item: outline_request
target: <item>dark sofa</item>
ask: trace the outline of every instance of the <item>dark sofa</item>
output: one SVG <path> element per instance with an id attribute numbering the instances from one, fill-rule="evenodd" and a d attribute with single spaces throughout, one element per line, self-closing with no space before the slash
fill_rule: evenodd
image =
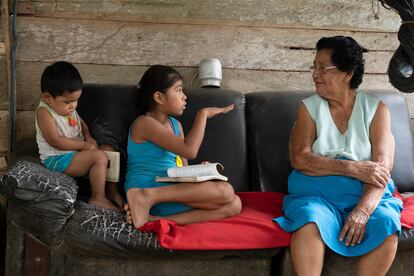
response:
<path id="1" fill-rule="evenodd" d="M 2 180 L 0 191 L 8 198 L 7 218 L 6 275 L 148 275 L 292 275 L 289 250 L 285 248 L 272 248 L 256 250 L 178 251 L 167 250 L 160 247 L 155 235 L 141 232 L 124 223 L 124 214 L 107 210 L 97 209 L 85 203 L 89 190 L 82 179 L 75 180 L 62 174 L 49 172 L 34 160 L 21 159 L 8 170 Z M 235 104 L 235 110 L 227 114 L 210 119 L 207 125 L 206 134 L 198 155 L 191 163 L 197 163 L 202 161 L 221 162 L 225 168 L 225 172 L 236 191 L 264 191 L 287 192 L 287 177 L 291 169 L 288 156 L 288 138 L 300 100 L 308 96 L 312 92 L 256 92 L 248 94 L 220 89 L 200 89 L 186 89 L 188 105 L 184 115 L 180 118 L 185 131 L 189 129 L 197 110 L 205 106 Z M 86 85 L 78 106 L 78 111 L 89 126 L 93 135 L 102 143 L 111 144 L 124 154 L 128 128 L 134 118 L 136 99 L 134 86 Z M 372 91 L 373 95 L 382 99 L 389 106 L 392 116 L 392 129 L 396 139 L 396 152 L 395 165 L 392 174 L 401 192 L 414 192 L 414 148 L 406 102 L 402 96 L 386 91 Z M 414 275 L 414 266 L 410 261 L 414 256 L 414 231 L 406 230 L 401 235 L 397 257 L 389 275 Z M 355 259 L 343 258 L 328 251 L 324 271 L 325 275 L 354 275 Z"/>

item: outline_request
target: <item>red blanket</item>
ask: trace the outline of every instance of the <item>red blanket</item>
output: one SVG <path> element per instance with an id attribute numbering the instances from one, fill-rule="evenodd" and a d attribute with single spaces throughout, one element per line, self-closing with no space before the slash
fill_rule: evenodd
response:
<path id="1" fill-rule="evenodd" d="M 167 220 L 162 220 L 146 223 L 140 230 L 148 232 L 156 232 L 160 246 L 168 249 L 183 250 L 223 250 L 254 249 L 271 248 L 289 246 L 291 237 L 291 234 L 283 231 L 272 219 L 282 215 L 282 203 L 284 194 L 268 192 L 246 192 L 238 194 L 242 201 L 242 212 L 237 216 L 225 219 L 187 225 L 178 225 L 174 222 Z M 403 198 L 398 192 L 393 195 L 398 198 L 402 199 L 404 206 L 402 213 L 401 220 L 402 226 L 408 228 L 414 228 L 414 196 L 410 198 Z"/>
<path id="2" fill-rule="evenodd" d="M 414 196 L 412 196 L 408 198 L 404 198 L 397 190 L 393 195 L 394 197 L 399 198 L 403 201 L 403 206 L 404 208 L 401 213 L 401 217 L 400 219 L 402 227 L 408 228 L 409 229 L 414 228 Z"/>
<path id="3" fill-rule="evenodd" d="M 242 212 L 237 216 L 215 221 L 211 221 L 186 225 L 178 225 L 174 222 L 167 220 L 162 220 L 146 223 L 140 230 L 148 232 L 153 232 L 157 233 L 158 240 L 161 246 L 168 249 L 185 250 L 205 250 L 238 249 L 251 249 L 270 248 L 288 246 L 290 243 L 291 234 L 283 231 L 272 219 L 282 215 L 282 202 L 284 195 L 280 193 L 260 192 L 237 193 L 242 200 Z"/>

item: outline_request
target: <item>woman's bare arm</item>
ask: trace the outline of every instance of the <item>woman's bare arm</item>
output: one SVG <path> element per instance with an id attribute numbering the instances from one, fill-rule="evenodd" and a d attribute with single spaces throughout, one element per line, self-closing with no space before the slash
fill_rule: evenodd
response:
<path id="1" fill-rule="evenodd" d="M 391 131 L 391 122 L 388 108 L 382 103 L 380 103 L 370 127 L 371 153 L 371 157 L 372 161 L 383 162 L 384 166 L 387 170 L 389 176 L 392 169 L 395 151 L 395 141 Z M 383 194 L 384 189 L 365 184 L 364 187 L 364 191 L 360 201 L 357 207 L 362 208 L 369 214 L 373 212 L 377 206 Z"/>
<path id="2" fill-rule="evenodd" d="M 378 205 L 385 189 L 366 184 L 365 183 L 363 193 L 359 202 L 350 213 L 343 226 L 339 239 L 343 240 L 346 236 L 345 245 L 355 245 L 360 243 L 363 239 L 367 223 L 369 218 Z M 386 106 L 382 103 L 380 103 L 370 127 L 371 155 L 371 160 L 383 163 L 388 172 L 390 172 L 393 166 L 394 153 L 395 149 L 395 143 L 390 126 L 391 125 L 389 112 Z"/>
<path id="3" fill-rule="evenodd" d="M 314 122 L 310 116 L 304 104 L 300 103 L 295 125 L 292 130 L 289 142 L 289 149 L 291 164 L 293 168 L 306 174 L 315 176 L 328 175 L 346 175 L 350 169 L 345 169 L 349 166 L 349 162 L 342 160 L 336 160 L 318 155 L 312 152 L 312 146 L 317 137 L 316 136 L 316 127 Z"/>
<path id="4" fill-rule="evenodd" d="M 291 164 L 293 168 L 306 174 L 313 176 L 336 175 L 343 175 L 353 177 L 358 179 L 365 183 L 368 183 L 379 187 L 383 187 L 387 184 L 389 175 L 388 171 L 381 162 L 367 161 L 357 161 L 334 159 L 317 155 L 312 152 L 312 146 L 316 138 L 316 127 L 314 122 L 310 116 L 304 104 L 301 102 L 298 112 L 296 123 L 292 131 L 289 143 L 289 148 Z"/>

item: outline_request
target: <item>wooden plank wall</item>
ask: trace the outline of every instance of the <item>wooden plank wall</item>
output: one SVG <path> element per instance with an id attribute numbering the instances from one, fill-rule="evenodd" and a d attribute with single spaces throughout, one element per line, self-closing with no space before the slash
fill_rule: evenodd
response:
<path id="1" fill-rule="evenodd" d="M 222 87 L 241 91 L 247 93 L 252 91 L 313 89 L 311 76 L 307 69 L 313 61 L 315 44 L 321 36 L 351 35 L 370 51 L 366 55 L 366 75 L 361 89 L 393 89 L 386 74 L 388 63 L 394 51 L 399 45 L 396 33 L 400 24 L 400 18 L 395 12 L 379 7 L 379 20 L 374 16 L 371 1 L 313 0 L 304 1 L 294 0 L 224 0 L 220 1 L 204 0 L 150 0 L 19 0 L 17 29 L 20 37 L 17 55 L 17 134 L 19 149 L 26 149 L 34 139 L 33 112 L 40 98 L 40 75 L 44 67 L 54 61 L 66 60 L 74 63 L 80 70 L 85 82 L 135 84 L 148 65 L 159 63 L 173 66 L 183 73 L 187 87 L 196 74 L 199 61 L 207 57 L 219 57 L 223 66 L 223 78 Z M 3 129 L 3 122 L 7 116 L 7 95 L 3 93 L 4 77 L 0 81 L 0 124 Z M 0 134 L 0 153 L 4 153 L 7 146 L 3 130 Z M 414 117 L 414 98 L 408 95 L 412 117 Z M 0 72 L 3 77 L 6 69 L 0 65 Z"/>

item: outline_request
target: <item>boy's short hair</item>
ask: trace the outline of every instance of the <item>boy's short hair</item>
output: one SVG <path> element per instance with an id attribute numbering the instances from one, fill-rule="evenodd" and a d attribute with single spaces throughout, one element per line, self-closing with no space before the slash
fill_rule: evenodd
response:
<path id="1" fill-rule="evenodd" d="M 64 92 L 73 92 L 82 89 L 83 85 L 83 81 L 78 70 L 77 70 L 75 66 L 68 62 L 64 61 L 60 61 L 46 67 L 43 72 L 41 78 L 41 89 L 42 93 L 48 92 L 50 94 L 54 97 L 60 96 L 64 94 Z"/>

